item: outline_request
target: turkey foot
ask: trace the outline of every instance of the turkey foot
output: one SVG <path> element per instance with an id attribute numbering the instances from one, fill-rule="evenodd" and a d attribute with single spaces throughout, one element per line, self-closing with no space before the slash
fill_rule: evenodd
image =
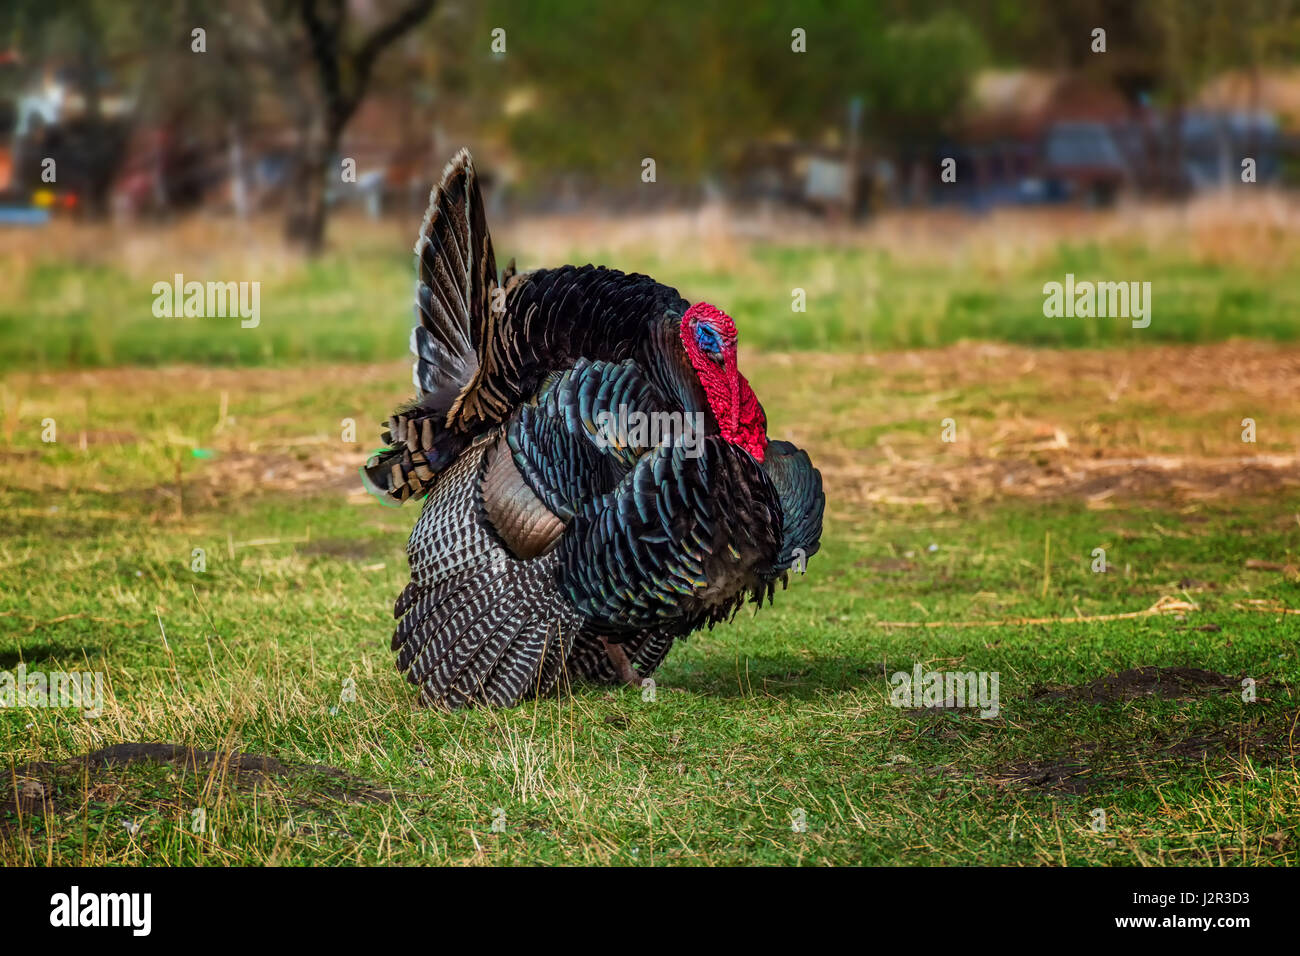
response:
<path id="1" fill-rule="evenodd" d="M 611 644 L 602 635 L 600 639 L 610 660 L 613 664 L 617 673 L 624 682 L 631 686 L 641 688 L 643 679 L 634 669 L 621 644 Z"/>

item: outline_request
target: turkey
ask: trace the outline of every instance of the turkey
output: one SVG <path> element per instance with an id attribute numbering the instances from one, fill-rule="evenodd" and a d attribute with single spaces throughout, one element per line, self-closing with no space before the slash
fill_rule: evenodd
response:
<path id="1" fill-rule="evenodd" d="M 428 705 L 455 708 L 484 703 L 506 707 L 580 679 L 637 685 L 654 672 L 677 639 L 731 617 L 749 599 L 760 607 L 792 568 L 819 548 L 824 502 L 821 477 L 803 450 L 767 437 L 764 411 L 737 365 L 737 330 L 728 315 L 705 303 L 692 305 L 649 277 L 590 265 L 517 273 L 513 261 L 499 275 L 472 158 L 462 149 L 435 188 L 416 245 L 416 323 L 410 336 L 416 397 L 386 420 L 385 448 L 371 456 L 360 472 L 369 492 L 398 503 L 425 498 L 407 546 L 411 578 L 394 605 L 396 662 Z"/>

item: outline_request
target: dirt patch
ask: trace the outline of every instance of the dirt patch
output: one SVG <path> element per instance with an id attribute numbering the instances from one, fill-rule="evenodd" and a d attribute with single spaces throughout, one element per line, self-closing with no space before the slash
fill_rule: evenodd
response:
<path id="1" fill-rule="evenodd" d="M 268 450 L 224 452 L 198 470 L 192 478 L 187 476 L 186 495 L 204 503 L 244 497 L 267 490 L 293 494 L 359 491 L 362 487 L 357 471 L 365 457 L 354 451 L 322 447 L 308 452 L 293 454 Z"/>
<path id="2" fill-rule="evenodd" d="M 762 398 L 797 424 L 791 436 L 806 446 L 824 476 L 828 499 L 840 506 L 925 506 L 943 509 L 1006 498 L 1084 499 L 1091 508 L 1106 509 L 1124 502 L 1203 501 L 1295 493 L 1300 487 L 1300 459 L 1293 442 L 1299 426 L 1292 395 L 1300 369 L 1300 348 L 1290 344 L 1238 343 L 1134 349 L 1038 349 L 972 342 L 938 349 L 870 354 L 755 355 L 752 363 Z M 826 384 L 814 393 L 780 394 L 786 370 L 813 363 L 825 372 Z M 1256 443 L 1244 441 L 1242 421 L 1260 407 L 1278 411 Z M 954 429 L 945 441 L 940 423 L 950 419 Z"/>
<path id="3" fill-rule="evenodd" d="M 1081 794 L 1101 785 L 1121 783 L 1130 778 L 1149 779 L 1153 768 L 1226 761 L 1221 779 L 1230 778 L 1241 771 L 1230 762 L 1248 758 L 1257 763 L 1279 763 L 1294 762 L 1300 749 L 1300 712 L 1272 713 L 1240 726 L 1219 728 L 1173 740 L 1156 737 L 1128 749 L 1123 747 L 1110 750 L 1098 743 L 1083 744 L 1071 752 L 1057 757 L 1021 761 L 997 767 L 985 778 L 994 785 L 1024 790 L 1038 790 L 1066 794 Z"/>
<path id="4" fill-rule="evenodd" d="M 1217 692 L 1240 688 L 1240 679 L 1198 668 L 1149 666 L 1130 669 L 1102 677 L 1085 685 L 1042 688 L 1033 695 L 1036 700 L 1080 700 L 1099 703 L 1131 700 L 1144 697 L 1184 698 L 1208 695 Z"/>
<path id="5" fill-rule="evenodd" d="M 1093 508 L 1109 508 L 1122 501 L 1147 503 L 1169 501 L 1188 503 L 1219 499 L 1273 497 L 1294 493 L 1300 486 L 1300 456 L 1286 454 L 1220 458 L 1175 455 L 1092 459 L 1060 454 L 1051 459 L 996 459 L 977 454 L 941 461 L 911 459 L 874 465 L 843 462 L 842 455 L 833 452 L 817 459 L 831 495 L 873 505 L 915 505 L 947 508 L 1008 498 L 1033 498 L 1038 500 L 1083 499 Z"/>
<path id="6" fill-rule="evenodd" d="M 72 440 L 82 448 L 105 445 L 122 447 L 136 444 L 140 440 L 135 433 L 129 431 L 109 429 L 90 429 L 74 433 Z"/>
<path id="7" fill-rule="evenodd" d="M 66 761 L 28 763 L 5 775 L 0 793 L 0 812 L 17 810 L 22 815 L 63 812 L 87 802 L 111 802 L 127 787 L 117 771 L 128 765 L 146 763 L 169 766 L 186 773 L 203 774 L 225 786 L 243 793 L 276 782 L 318 782 L 311 789 L 314 796 L 349 803 L 388 803 L 400 795 L 326 764 L 289 765 L 267 755 L 201 750 L 176 744 L 152 742 L 116 744 Z"/>
<path id="8" fill-rule="evenodd" d="M 1198 762 L 1223 757 L 1250 758 L 1255 761 L 1271 763 L 1295 759 L 1300 745 L 1300 729 L 1297 725 L 1300 713 L 1285 717 L 1280 725 L 1275 721 L 1235 728 L 1223 728 L 1209 733 L 1190 736 L 1163 746 L 1161 752 L 1174 757 Z"/>
<path id="9" fill-rule="evenodd" d="M 775 433 L 805 446 L 823 474 L 830 506 L 848 511 L 886 506 L 951 508 L 1011 498 L 1082 499 L 1093 509 L 1113 508 L 1123 502 L 1176 502 L 1189 505 L 1216 499 L 1294 495 L 1300 489 L 1299 418 L 1293 388 L 1300 375 L 1300 346 L 1291 343 L 1229 343 L 1132 349 L 1042 349 L 973 342 L 925 350 L 823 353 L 746 352 L 742 361 L 763 402 L 782 419 Z M 355 382 L 356 420 L 377 422 L 405 395 L 406 361 L 294 369 L 125 369 L 51 373 L 20 378 L 21 388 L 76 395 L 127 389 L 149 402 L 163 402 L 178 389 L 210 391 L 216 415 L 220 394 L 274 401 L 279 412 L 260 410 L 257 429 L 240 425 L 213 438 L 214 457 L 185 470 L 185 507 L 265 492 L 363 494 L 357 472 L 378 429 L 363 426 L 361 444 L 346 445 L 331 431 L 299 421 L 291 410 L 323 380 Z M 27 450 L 0 451 L 0 463 L 15 473 L 15 487 L 46 490 L 49 473 L 29 475 Z M 88 445 L 134 441 L 124 422 L 104 422 L 105 428 L 86 432 Z M 1242 420 L 1269 409 L 1255 442 L 1243 441 Z M 176 495 L 174 475 L 158 475 L 160 494 Z M 941 438 L 941 423 L 951 418 L 955 429 L 952 442 Z M 282 417 L 284 424 L 269 437 L 265 428 Z M 803 370 L 818 369 L 815 389 Z"/>

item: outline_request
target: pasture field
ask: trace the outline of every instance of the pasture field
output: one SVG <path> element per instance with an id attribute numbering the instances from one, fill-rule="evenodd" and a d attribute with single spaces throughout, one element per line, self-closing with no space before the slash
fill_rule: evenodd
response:
<path id="1" fill-rule="evenodd" d="M 592 262 L 648 273 L 678 288 L 688 300 L 721 303 L 741 318 L 744 343 L 765 350 L 870 351 L 939 346 L 969 339 L 1052 347 L 1214 342 L 1242 338 L 1286 342 L 1300 337 L 1300 202 L 1273 196 L 1255 202 L 1237 195 L 1184 208 L 1146 210 L 1118 216 L 1097 213 L 1003 214 L 978 221 L 956 214 L 883 220 L 862 233 L 805 232 L 798 223 L 754 221 L 737 233 L 721 212 L 630 220 L 550 219 L 494 230 L 499 265 L 516 255 L 521 268 Z M 224 219 L 197 219 L 123 235 L 108 227 L 58 227 L 47 234 L 0 232 L 0 372 L 75 367 L 156 366 L 178 361 L 215 366 L 377 361 L 404 356 L 411 315 L 413 224 L 355 220 L 336 223 L 334 249 L 325 259 L 305 265 L 286 255 L 269 223 L 240 227 Z M 168 320 L 153 316 L 153 285 L 179 274 L 191 281 L 260 281 L 261 325 L 251 334 L 230 334 L 232 319 Z M 1150 281 L 1155 309 L 1150 327 L 1138 330 L 1112 318 L 1044 319 L 1043 286 L 1071 274 L 1081 281 Z M 802 290 L 805 312 L 791 312 L 795 289 Z"/>
<path id="2" fill-rule="evenodd" d="M 0 312 L 3 418 L 0 422 L 0 670 L 102 672 L 103 715 L 51 708 L 0 708 L 0 864 L 1166 864 L 1300 864 L 1300 353 L 1296 274 L 1233 246 L 1197 252 L 1197 229 L 1145 261 L 1106 234 L 1028 246 L 1002 266 L 979 240 L 965 239 L 974 271 L 953 273 L 933 252 L 890 263 L 868 244 L 829 248 L 734 241 L 703 256 L 607 243 L 609 262 L 648 272 L 729 310 L 742 330 L 742 366 L 767 408 L 771 434 L 804 445 L 825 476 L 828 503 L 823 548 L 771 606 L 678 644 L 657 676 L 656 694 L 582 685 L 511 710 L 443 713 L 420 708 L 389 653 L 392 600 L 406 581 L 404 543 L 417 511 L 382 507 L 355 480 L 388 410 L 408 393 L 409 262 L 402 244 L 372 234 L 373 247 L 310 266 L 268 265 L 258 330 L 227 320 L 156 321 L 149 313 L 150 256 L 90 262 L 9 247 Z M 1154 281 L 1157 311 L 1148 338 L 1111 322 L 1049 327 L 1041 315 L 1041 283 L 1071 269 Z M 998 711 L 891 706 L 892 675 L 922 670 L 998 674 Z M 520 231 L 521 266 L 563 257 Z M 809 314 L 790 316 L 790 287 L 809 289 Z M 1243 419 L 1254 420 L 1256 442 L 1242 442 Z"/>

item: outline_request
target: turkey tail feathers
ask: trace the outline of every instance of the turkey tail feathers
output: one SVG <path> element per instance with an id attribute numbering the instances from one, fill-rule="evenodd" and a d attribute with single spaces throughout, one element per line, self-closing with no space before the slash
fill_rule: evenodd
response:
<path id="1" fill-rule="evenodd" d="M 622 680 L 601 640 L 601 635 L 588 626 L 576 638 L 568 662 L 571 678 L 615 685 Z M 613 635 L 616 643 L 620 643 L 629 662 L 638 675 L 644 678 L 654 673 L 675 642 L 674 636 L 664 631 L 645 630 L 632 635 Z"/>
<path id="2" fill-rule="evenodd" d="M 403 502 L 424 493 L 435 476 L 444 470 L 467 445 L 470 438 L 447 425 L 449 412 L 478 371 L 479 361 L 474 341 L 487 321 L 497 280 L 495 256 L 486 221 L 483 200 L 470 153 L 463 148 L 445 168 L 440 183 L 433 189 L 415 248 L 417 271 L 415 311 L 417 322 L 409 335 L 417 400 L 391 417 L 383 439 L 391 446 L 371 457 L 362 470 L 363 485 L 376 496 Z"/>
<path id="3" fill-rule="evenodd" d="M 475 516 L 481 508 L 479 485 L 484 452 L 490 446 L 485 442 L 461 456 L 435 486 L 412 533 L 409 549 L 413 579 L 398 600 L 393 613 L 400 619 L 391 642 L 398 655 L 398 667 L 419 688 L 426 703 L 451 709 L 485 702 L 505 706 L 551 691 L 564 676 L 563 662 L 582 623 L 579 614 L 562 599 L 555 582 L 556 553 L 530 560 L 517 560 Z"/>
<path id="4" fill-rule="evenodd" d="M 398 665 L 420 689 L 425 702 L 450 709 L 485 702 L 509 706 L 526 697 L 548 692 L 560 677 L 560 662 L 578 627 L 574 623 L 569 634 L 571 616 L 534 599 L 547 586 L 538 569 L 526 563 L 509 560 L 454 579 L 418 622 L 399 650 Z"/>
<path id="5" fill-rule="evenodd" d="M 497 278 L 495 257 L 476 173 L 469 152 L 462 148 L 444 169 L 442 181 L 433 189 L 414 252 L 417 260 L 416 313 L 419 323 L 412 329 L 411 350 L 416 358 L 412 375 L 423 405 L 440 410 L 445 416 L 462 388 L 470 381 L 478 367 L 474 338 L 487 316 Z"/>

